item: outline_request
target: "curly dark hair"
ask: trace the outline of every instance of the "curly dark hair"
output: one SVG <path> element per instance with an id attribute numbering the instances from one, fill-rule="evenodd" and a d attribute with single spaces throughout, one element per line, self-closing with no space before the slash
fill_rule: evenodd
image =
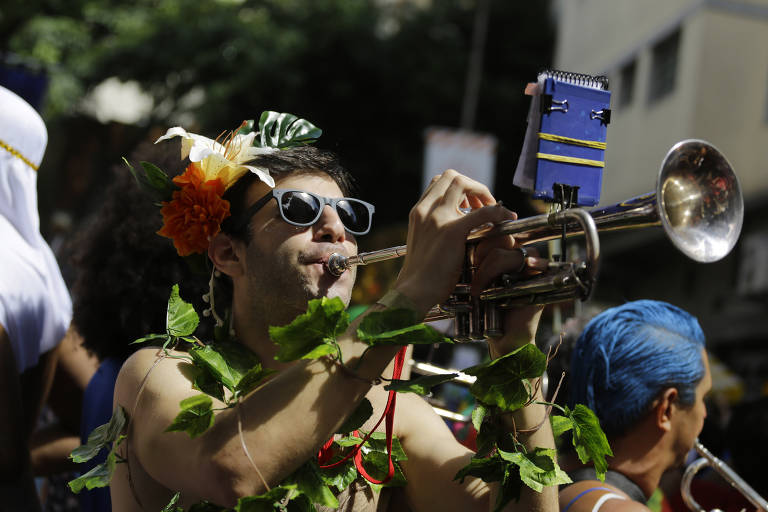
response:
<path id="1" fill-rule="evenodd" d="M 103 195 L 101 203 L 69 246 L 75 278 L 72 289 L 74 315 L 73 323 L 84 339 L 83 345 L 102 360 L 107 357 L 125 358 L 142 345 L 129 345 L 133 341 L 150 333 L 163 333 L 165 329 L 166 305 L 173 285 L 179 282 L 181 298 L 192 303 L 199 314 L 204 308 L 201 297 L 207 290 L 207 279 L 191 272 L 187 261 L 178 256 L 170 240 L 155 234 L 162 224 L 160 210 L 152 198 L 140 188 L 125 165 L 116 165 L 111 171 L 113 179 Z M 139 161 L 151 161 L 173 177 L 183 171 L 185 164 L 179 159 L 180 149 L 177 141 L 155 146 L 146 142 L 138 147 L 130 160 L 136 171 L 141 172 Z"/>

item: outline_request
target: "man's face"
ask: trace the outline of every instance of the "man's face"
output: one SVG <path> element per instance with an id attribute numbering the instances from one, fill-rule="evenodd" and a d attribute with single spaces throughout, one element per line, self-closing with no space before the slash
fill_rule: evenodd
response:
<path id="1" fill-rule="evenodd" d="M 355 278 L 355 270 L 351 269 L 338 278 L 329 273 L 324 263 L 332 252 L 337 252 L 349 256 L 357 253 L 357 245 L 354 236 L 346 231 L 336 211 L 328 205 L 324 205 L 320 218 L 313 226 L 301 227 L 292 225 L 282 220 L 276 200 L 272 199 L 254 215 L 251 222 L 251 242 L 246 248 L 246 275 L 249 298 L 252 302 L 252 313 L 269 314 L 272 322 L 288 322 L 298 314 L 305 311 L 308 300 L 321 297 L 339 297 L 348 305 Z M 290 175 L 276 181 L 276 188 L 302 190 L 326 197 L 343 197 L 342 193 L 335 181 L 324 173 Z M 271 189 L 266 185 L 258 181 L 249 189 L 248 204 L 253 204 Z"/>
<path id="2" fill-rule="evenodd" d="M 707 354 L 705 350 L 702 350 L 701 355 L 705 370 L 704 375 L 696 387 L 696 394 L 694 403 L 690 406 L 679 408 L 676 428 L 677 434 L 675 446 L 676 462 L 681 465 L 685 462 L 686 456 L 693 447 L 695 440 L 701 432 L 707 414 L 704 400 L 712 386 L 712 381 Z"/>

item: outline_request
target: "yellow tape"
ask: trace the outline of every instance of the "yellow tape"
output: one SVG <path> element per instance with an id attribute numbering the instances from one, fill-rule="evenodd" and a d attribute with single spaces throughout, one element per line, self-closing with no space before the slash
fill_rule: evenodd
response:
<path id="1" fill-rule="evenodd" d="M 539 132 L 538 135 L 540 139 L 556 142 L 598 149 L 605 150 L 607 146 L 605 142 L 578 139 L 557 135 L 547 133 Z"/>
<path id="2" fill-rule="evenodd" d="M 36 171 L 38 170 L 38 166 L 31 161 L 25 157 L 17 150 L 13 147 L 6 143 L 2 140 L 0 140 L 0 146 L 7 151 L 12 155 L 20 159 L 26 164 Z"/>
<path id="3" fill-rule="evenodd" d="M 595 167 L 604 167 L 604 162 L 596 160 L 587 159 L 572 157 L 541 153 L 536 153 L 537 158 L 559 162 L 590 166 Z"/>

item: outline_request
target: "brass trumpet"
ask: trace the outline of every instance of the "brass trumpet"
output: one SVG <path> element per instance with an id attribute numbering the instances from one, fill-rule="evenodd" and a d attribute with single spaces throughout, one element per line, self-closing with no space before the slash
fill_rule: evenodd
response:
<path id="1" fill-rule="evenodd" d="M 715 456 L 696 439 L 694 447 L 701 457 L 689 465 L 684 473 L 681 483 L 681 495 L 687 507 L 691 510 L 697 512 L 706 512 L 694 499 L 691 492 L 691 483 L 695 474 L 705 466 L 710 466 L 725 480 L 736 489 L 752 504 L 759 510 L 768 512 L 768 502 L 762 497 L 732 469 L 721 460 Z M 720 512 L 718 508 L 710 512 Z"/>
<path id="2" fill-rule="evenodd" d="M 706 141 L 689 139 L 677 143 L 669 150 L 660 167 L 655 191 L 606 207 L 589 210 L 572 208 L 519 220 L 512 220 L 475 230 L 468 236 L 464 270 L 453 294 L 446 303 L 436 306 L 427 316 L 426 321 L 455 317 L 457 341 L 480 340 L 501 335 L 501 310 L 523 304 L 547 304 L 570 300 L 576 297 L 586 301 L 596 281 L 600 255 L 598 230 L 612 231 L 661 226 L 672 243 L 683 253 L 698 262 L 714 262 L 726 256 L 737 242 L 743 222 L 743 201 L 740 186 L 732 167 L 721 152 Z M 517 245 L 523 246 L 562 237 L 584 236 L 586 257 L 580 262 L 550 262 L 548 271 L 530 279 L 520 280 L 511 275 L 502 276 L 495 285 L 473 298 L 469 292 L 473 272 L 472 255 L 477 243 L 486 238 L 501 235 L 513 235 Z M 355 265 L 364 265 L 407 255 L 406 245 L 349 256 L 334 253 L 328 258 L 327 267 L 336 276 Z"/>

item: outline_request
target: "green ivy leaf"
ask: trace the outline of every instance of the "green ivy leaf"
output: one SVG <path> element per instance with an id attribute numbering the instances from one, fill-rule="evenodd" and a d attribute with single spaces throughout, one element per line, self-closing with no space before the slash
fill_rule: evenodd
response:
<path id="1" fill-rule="evenodd" d="M 473 410 L 471 414 L 471 418 L 474 428 L 478 433 L 485 418 L 489 412 L 488 408 L 483 404 L 477 401 Z"/>
<path id="2" fill-rule="evenodd" d="M 175 506 L 179 500 L 181 492 L 176 492 L 169 503 L 164 507 L 162 508 L 161 512 L 183 512 L 183 508 Z"/>
<path id="3" fill-rule="evenodd" d="M 224 388 L 220 381 L 216 378 L 206 366 L 192 364 L 193 380 L 193 388 L 198 390 L 223 402 L 225 401 Z"/>
<path id="4" fill-rule="evenodd" d="M 274 372 L 262 368 L 258 356 L 242 344 L 235 342 L 224 342 L 192 347 L 189 352 L 195 366 L 200 368 L 211 374 L 213 380 L 222 384 L 234 393 L 238 390 L 241 394 L 252 390 L 264 378 Z"/>
<path id="5" fill-rule="evenodd" d="M 335 352 L 335 339 L 349 327 L 349 316 L 341 299 L 337 297 L 331 298 L 325 297 L 309 301 L 306 313 L 299 315 L 288 325 L 279 327 L 271 326 L 269 330 L 270 337 L 279 347 L 275 360 L 287 362 L 303 358 L 313 358 L 322 355 Z"/>
<path id="6" fill-rule="evenodd" d="M 306 120 L 289 113 L 280 113 L 272 111 L 264 111 L 261 116 L 259 122 L 259 135 L 254 141 L 254 145 L 261 147 L 270 147 L 282 149 L 310 144 L 316 141 L 322 135 L 322 130 Z"/>
<path id="7" fill-rule="evenodd" d="M 312 502 L 324 505 L 335 509 L 339 507 L 339 502 L 329 488 L 324 482 L 316 462 L 312 460 L 310 460 L 298 468 L 288 480 L 290 482 L 296 484 L 298 491 L 306 495 Z"/>
<path id="8" fill-rule="evenodd" d="M 96 466 L 83 475 L 69 482 L 68 484 L 72 492 L 77 494 L 84 488 L 89 490 L 108 486 L 111 480 L 116 464 L 116 454 L 112 450 L 107 456 L 106 461 Z"/>
<path id="9" fill-rule="evenodd" d="M 481 458 L 479 457 L 473 457 L 468 465 L 460 469 L 453 479 L 463 483 L 465 478 L 469 476 L 479 478 L 487 483 L 499 481 L 503 479 L 505 466 L 504 462 L 499 455 L 495 454 L 493 456 Z"/>
<path id="10" fill-rule="evenodd" d="M 552 449 L 537 448 L 532 452 L 527 453 L 517 452 L 506 452 L 500 449 L 498 452 L 502 459 L 511 462 L 519 467 L 519 474 L 522 481 L 531 488 L 540 493 L 545 486 L 552 486 L 561 484 L 572 483 L 572 481 L 565 472 L 561 470 L 556 461 L 556 450 Z"/>
<path id="11" fill-rule="evenodd" d="M 346 462 L 330 468 L 320 468 L 320 475 L 326 485 L 334 487 L 340 492 L 347 488 L 358 476 L 358 471 L 352 459 L 346 460 Z M 336 458 L 340 459 L 340 456 Z M 336 462 L 334 459 L 332 462 Z"/>
<path id="12" fill-rule="evenodd" d="M 337 433 L 344 434 L 351 432 L 358 429 L 370 418 L 373 413 L 373 408 L 370 402 L 367 398 L 363 398 L 362 400 L 342 425 L 337 429 Z"/>
<path id="13" fill-rule="evenodd" d="M 504 473 L 499 489 L 494 507 L 492 512 L 499 512 L 504 509 L 509 502 L 514 501 L 519 501 L 522 488 L 522 483 L 517 466 L 511 463 L 507 463 L 504 468 Z"/>
<path id="14" fill-rule="evenodd" d="M 389 458 L 386 452 L 380 451 L 371 451 L 367 452 L 363 449 L 362 454 L 362 463 L 369 475 L 377 480 L 382 480 L 387 476 L 389 469 Z M 406 485 L 406 479 L 399 464 L 394 464 L 394 474 L 391 480 L 384 484 L 376 484 L 368 482 L 371 487 L 377 492 L 382 487 L 389 487 L 402 486 Z M 393 453 L 393 462 L 397 461 Z"/>
<path id="15" fill-rule="evenodd" d="M 365 444 L 366 448 L 372 451 L 377 451 L 385 454 L 387 453 L 386 440 L 386 434 L 383 432 L 373 432 Z M 403 461 L 408 460 L 407 456 L 399 440 L 395 435 L 392 438 L 392 448 L 391 446 L 392 458 L 395 461 Z M 364 435 L 368 433 L 362 432 L 360 433 Z"/>
<path id="16" fill-rule="evenodd" d="M 192 439 L 200 435 L 213 425 L 214 421 L 214 415 L 212 409 L 212 399 L 207 395 L 200 394 L 185 399 L 180 402 L 181 410 L 172 423 L 164 432 L 186 432 Z"/>
<path id="17" fill-rule="evenodd" d="M 457 373 L 452 373 L 448 374 L 422 376 L 415 379 L 407 380 L 393 380 L 383 388 L 388 391 L 392 390 L 403 393 L 408 392 L 415 393 L 424 396 L 430 393 L 432 387 L 449 381 L 460 375 Z"/>
<path id="18" fill-rule="evenodd" d="M 552 415 L 550 419 L 554 437 L 559 437 L 565 432 L 573 428 L 573 422 L 570 416 Z"/>
<path id="19" fill-rule="evenodd" d="M 166 173 L 153 164 L 144 161 L 140 162 L 143 169 L 143 174 L 139 174 L 126 158 L 121 158 L 142 190 L 153 196 L 157 201 L 170 201 L 174 190 L 178 188 L 167 175 Z"/>
<path id="20" fill-rule="evenodd" d="M 70 457 L 75 463 L 82 463 L 91 459 L 95 456 L 104 448 L 109 448 L 118 439 L 126 424 L 126 417 L 124 409 L 118 405 L 113 412 L 109 422 L 95 428 L 89 435 L 86 444 L 80 446 L 71 452 Z"/>
<path id="21" fill-rule="evenodd" d="M 484 414 L 483 420 L 479 427 L 475 427 L 477 431 L 477 436 L 476 440 L 477 450 L 476 455 L 479 457 L 484 457 L 491 453 L 496 447 L 496 443 L 504 433 L 495 419 L 488 417 L 488 414 Z M 473 412 L 473 423 L 474 421 L 474 410 Z"/>
<path id="22" fill-rule="evenodd" d="M 422 324 L 415 311 L 405 308 L 391 308 L 385 310 L 371 313 L 364 317 L 357 329 L 357 338 L 371 345 L 398 345 L 444 343 L 453 343 L 433 327 Z"/>
<path id="23" fill-rule="evenodd" d="M 156 165 L 142 160 L 140 163 L 145 173 L 147 185 L 152 189 L 159 200 L 166 201 L 171 200 L 173 191 L 177 188 L 167 174 Z"/>
<path id="24" fill-rule="evenodd" d="M 211 345 L 206 345 L 202 346 L 197 346 L 190 349 L 189 353 L 192 358 L 195 365 L 206 370 L 211 373 L 214 379 L 219 382 L 232 391 L 233 391 L 242 376 L 232 369 L 219 351 Z"/>
<path id="25" fill-rule="evenodd" d="M 589 408 L 581 404 L 576 404 L 572 412 L 565 408 L 573 423 L 573 444 L 581 462 L 586 463 L 591 460 L 594 464 L 598 479 L 603 481 L 608 467 L 605 457 L 613 454 L 606 437 L 599 424 L 599 419 Z"/>
<path id="26" fill-rule="evenodd" d="M 481 402 L 488 405 L 495 405 L 503 411 L 512 411 L 520 408 L 529 400 L 530 396 L 528 379 L 540 377 L 546 368 L 546 357 L 534 344 L 526 344 L 518 349 L 486 364 L 479 365 L 463 370 L 465 373 L 476 376 L 477 380 L 470 388 L 470 392 Z"/>
<path id="27" fill-rule="evenodd" d="M 258 364 L 247 371 L 239 381 L 235 388 L 238 395 L 245 396 L 255 389 L 270 375 L 274 374 L 277 370 L 263 368 L 261 364 Z"/>
<path id="28" fill-rule="evenodd" d="M 196 329 L 199 323 L 199 318 L 192 305 L 186 302 L 180 297 L 178 284 L 174 284 L 171 293 L 168 303 L 166 323 L 166 327 L 168 335 L 178 337 L 191 335 Z"/>

